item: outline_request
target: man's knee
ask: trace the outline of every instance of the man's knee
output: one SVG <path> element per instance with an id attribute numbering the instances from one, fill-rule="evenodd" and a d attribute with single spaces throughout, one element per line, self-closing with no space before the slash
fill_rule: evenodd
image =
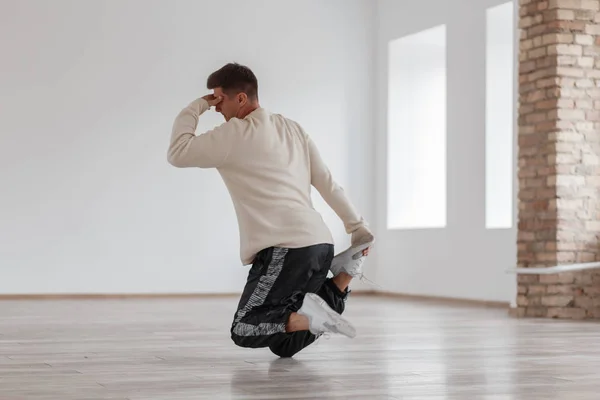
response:
<path id="1" fill-rule="evenodd" d="M 234 323 L 231 328 L 230 332 L 232 341 L 238 346 L 241 347 L 252 347 L 249 344 L 248 337 L 244 335 L 240 335 L 240 331 L 241 327 L 239 323 Z"/>
<path id="2" fill-rule="evenodd" d="M 294 356 L 301 349 L 294 349 L 289 347 L 279 346 L 275 345 L 276 346 L 268 346 L 272 353 L 281 358 L 290 358 Z"/>
<path id="3" fill-rule="evenodd" d="M 272 353 L 282 358 L 291 358 L 314 342 L 318 337 L 307 331 L 297 331 L 299 332 L 290 333 L 276 337 L 269 346 Z"/>
<path id="4" fill-rule="evenodd" d="M 245 348 L 257 348 L 266 347 L 269 342 L 268 337 L 261 335 L 256 335 L 249 326 L 243 323 L 239 322 L 240 323 L 234 323 L 231 329 L 231 339 L 237 346 Z"/>
<path id="5" fill-rule="evenodd" d="M 235 345 L 241 347 L 249 347 L 247 342 L 244 337 L 239 336 L 234 334 L 231 334 L 231 338 Z"/>
<path id="6" fill-rule="evenodd" d="M 272 341 L 269 346 L 270 351 L 277 356 L 281 358 L 291 358 L 302 349 L 298 345 L 297 339 L 303 334 L 299 332 L 288 334 L 280 335 Z"/>
<path id="7" fill-rule="evenodd" d="M 235 345 L 239 347 L 246 348 L 254 348 L 258 347 L 255 341 L 253 341 L 251 337 L 247 337 L 238 335 L 231 333 L 231 338 Z"/>

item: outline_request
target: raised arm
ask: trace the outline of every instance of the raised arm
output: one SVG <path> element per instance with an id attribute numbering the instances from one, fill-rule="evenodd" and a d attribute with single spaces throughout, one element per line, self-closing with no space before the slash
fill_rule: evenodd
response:
<path id="1" fill-rule="evenodd" d="M 346 232 L 353 235 L 353 242 L 360 237 L 371 234 L 364 219 L 355 208 L 345 193 L 344 189 L 335 181 L 329 169 L 323 160 L 317 147 L 310 137 L 307 136 L 308 140 L 311 174 L 311 183 L 318 191 L 325 201 L 333 210 L 343 222 Z"/>
<path id="2" fill-rule="evenodd" d="M 184 168 L 190 167 L 207 168 L 217 168 L 225 162 L 234 143 L 234 134 L 240 122 L 232 120 L 197 136 L 195 134 L 199 117 L 212 106 L 206 98 L 200 98 L 192 102 L 179 113 L 174 121 L 168 153 L 168 162 L 175 167 Z"/>

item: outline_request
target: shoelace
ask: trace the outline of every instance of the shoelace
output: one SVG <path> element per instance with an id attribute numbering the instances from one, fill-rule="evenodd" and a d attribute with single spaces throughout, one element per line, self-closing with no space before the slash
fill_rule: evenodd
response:
<path id="1" fill-rule="evenodd" d="M 352 278 L 357 278 L 361 281 L 372 286 L 374 286 L 380 289 L 383 289 L 383 287 L 375 282 L 366 278 L 365 274 L 362 272 L 354 274 Z M 362 260 L 357 260 L 357 262 L 364 262 L 364 256 L 359 258 Z"/>
<path id="2" fill-rule="evenodd" d="M 380 289 L 383 289 L 383 287 L 375 282 L 370 280 L 361 272 L 361 273 L 355 275 L 354 278 L 358 278 L 361 281 L 369 285 L 376 287 Z M 364 262 L 364 257 L 366 257 L 359 254 L 361 253 L 358 253 L 354 254 L 354 257 L 358 257 L 358 259 L 363 259 L 359 262 Z"/>
<path id="3" fill-rule="evenodd" d="M 380 289 L 383 289 L 383 287 L 375 282 L 370 280 L 369 279 L 365 277 L 364 273 L 362 273 L 357 276 L 359 279 L 359 280 L 372 286 L 374 286 Z"/>
<path id="4" fill-rule="evenodd" d="M 318 335 L 315 341 L 315 345 L 318 345 L 320 341 L 320 340 L 323 336 L 326 340 L 329 340 L 331 337 L 331 333 L 329 332 L 325 332 Z"/>

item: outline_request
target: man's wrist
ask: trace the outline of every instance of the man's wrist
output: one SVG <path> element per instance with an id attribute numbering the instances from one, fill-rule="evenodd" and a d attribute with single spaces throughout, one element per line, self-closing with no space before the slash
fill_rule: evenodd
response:
<path id="1" fill-rule="evenodd" d="M 187 108 L 193 112 L 197 115 L 201 114 L 210 108 L 209 102 L 202 98 L 199 98 L 189 103 Z"/>

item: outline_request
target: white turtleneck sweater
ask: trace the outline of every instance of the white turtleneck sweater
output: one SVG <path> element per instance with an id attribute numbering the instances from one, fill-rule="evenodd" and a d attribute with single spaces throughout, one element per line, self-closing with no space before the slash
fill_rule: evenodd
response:
<path id="1" fill-rule="evenodd" d="M 295 248 L 324 243 L 333 243 L 332 235 L 321 216 L 313 207 L 311 199 L 311 186 L 315 187 L 325 201 L 343 221 L 347 234 L 366 230 L 366 224 L 349 200 L 343 190 L 334 180 L 314 143 L 300 125 L 278 114 L 273 114 L 262 108 L 257 109 L 242 119 L 234 118 L 213 129 L 199 135 L 195 134 L 199 116 L 210 108 L 207 101 L 201 98 L 191 103 L 179 113 L 174 122 L 168 154 L 168 162 L 175 167 L 217 168 L 229 191 L 236 213 L 239 227 L 241 260 L 244 265 L 251 264 L 256 254 L 263 249 L 273 246 Z"/>

